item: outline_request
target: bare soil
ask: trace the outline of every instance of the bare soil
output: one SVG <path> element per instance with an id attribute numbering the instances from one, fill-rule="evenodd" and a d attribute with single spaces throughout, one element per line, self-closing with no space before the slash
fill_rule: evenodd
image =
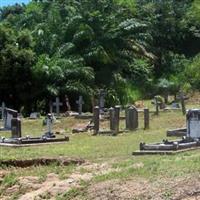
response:
<path id="1" fill-rule="evenodd" d="M 86 189 L 85 193 L 88 200 L 150 200 L 148 199 L 157 200 L 200 200 L 200 175 L 194 175 L 189 177 L 175 178 L 170 178 L 160 177 L 156 180 L 151 181 L 144 178 L 138 177 L 133 178 L 126 180 L 121 180 L 117 179 L 99 182 L 95 182 L 93 178 L 99 175 L 104 175 L 114 171 L 116 172 L 120 169 L 116 168 L 112 168 L 109 163 L 84 163 L 83 165 L 77 166 L 75 170 L 65 179 L 61 180 L 57 174 L 52 173 L 48 174 L 46 180 L 42 183 L 39 177 L 31 176 L 19 177 L 17 182 L 14 186 L 7 188 L 3 195 L 2 200 L 7 200 L 11 199 L 11 196 L 16 193 L 19 194 L 18 200 L 35 200 L 48 199 L 55 200 L 58 194 L 64 194 L 74 188 L 81 189 L 81 182 L 84 181 L 89 183 L 89 185 Z M 131 167 L 138 168 L 142 168 L 144 164 L 140 163 L 136 163 Z M 72 198 L 73 200 L 82 199 L 82 196 Z"/>

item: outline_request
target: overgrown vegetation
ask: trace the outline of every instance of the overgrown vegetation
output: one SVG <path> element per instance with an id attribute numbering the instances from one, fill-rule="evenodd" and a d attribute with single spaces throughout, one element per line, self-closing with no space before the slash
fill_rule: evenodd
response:
<path id="1" fill-rule="evenodd" d="M 188 88 L 188 80 L 191 88 L 199 89 L 199 83 L 198 73 L 193 76 L 198 68 L 198 55 L 200 48 L 200 23 L 199 0 L 186 0 L 180 1 L 166 0 L 168 1 L 130 0 L 58 0 L 54 1 L 46 0 L 35 0 L 27 5 L 17 5 L 1 8 L 0 15 L 0 91 L 1 95 L 0 100 L 17 109 L 23 108 L 26 113 L 39 106 L 43 109 L 47 108 L 49 99 L 58 96 L 62 97 L 67 94 L 72 103 L 81 93 L 88 105 L 92 104 L 92 97 L 96 97 L 98 89 L 103 88 L 107 90 L 107 105 L 118 103 L 124 104 L 133 102 L 139 98 L 154 95 L 159 91 L 161 83 L 168 83 L 170 93 L 175 93 L 182 87 Z"/>

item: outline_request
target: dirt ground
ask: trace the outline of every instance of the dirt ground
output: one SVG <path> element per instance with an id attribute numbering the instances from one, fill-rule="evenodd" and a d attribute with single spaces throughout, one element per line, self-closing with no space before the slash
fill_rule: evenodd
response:
<path id="1" fill-rule="evenodd" d="M 11 187 L 7 188 L 1 198 L 3 200 L 8 200 L 13 199 L 13 194 L 18 194 L 16 199 L 23 200 L 38 200 L 47 199 L 56 200 L 59 194 L 64 194 L 75 188 L 78 190 L 83 187 L 81 183 L 84 181 L 88 183 L 87 187 L 84 190 L 84 197 L 79 194 L 75 195 L 72 199 L 76 200 L 80 199 L 97 200 L 146 200 L 150 199 L 157 200 L 196 200 L 200 199 L 200 176 L 196 175 L 188 177 L 178 178 L 169 178 L 161 177 L 156 180 L 149 180 L 139 177 L 130 178 L 125 180 L 121 179 L 117 179 L 102 181 L 93 181 L 96 176 L 108 174 L 112 172 L 116 172 L 121 169 L 111 167 L 110 163 L 91 163 L 87 162 L 82 165 L 76 167 L 74 171 L 65 179 L 61 180 L 57 174 L 52 173 L 48 174 L 46 179 L 42 183 L 38 176 L 31 176 L 19 177 L 17 183 Z M 9 172 L 3 169 L 0 173 L 0 180 Z M 143 167 L 142 163 L 138 163 L 131 167 L 136 168 Z"/>

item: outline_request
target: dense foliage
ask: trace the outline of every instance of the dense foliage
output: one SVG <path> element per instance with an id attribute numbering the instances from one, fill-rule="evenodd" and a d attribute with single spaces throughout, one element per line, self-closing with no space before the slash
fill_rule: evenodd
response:
<path id="1" fill-rule="evenodd" d="M 189 84 L 198 89 L 199 85 L 198 73 L 193 76 L 193 70 L 198 70 L 200 43 L 200 0 L 185 0 L 181 1 L 175 0 L 163 0 L 159 1 L 139 0 L 59 0 L 52 1 L 47 0 L 36 0 L 26 5 L 16 5 L 2 8 L 0 12 L 0 101 L 5 101 L 19 110 L 24 105 L 27 112 L 39 105 L 48 106 L 48 100 L 57 96 L 63 97 L 67 94 L 73 103 L 81 93 L 88 105 L 92 103 L 91 99 L 97 96 L 99 88 L 107 89 L 107 104 L 111 105 L 115 103 L 125 104 L 133 101 L 142 96 L 154 95 L 160 90 L 175 93 L 190 80 Z"/>

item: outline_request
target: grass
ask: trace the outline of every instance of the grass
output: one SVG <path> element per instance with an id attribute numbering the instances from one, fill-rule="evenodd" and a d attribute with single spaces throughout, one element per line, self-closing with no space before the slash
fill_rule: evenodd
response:
<path id="1" fill-rule="evenodd" d="M 45 157 L 56 157 L 60 156 L 79 157 L 83 158 L 92 162 L 112 162 L 112 168 L 117 170 L 115 170 L 103 175 L 98 175 L 93 178 L 92 183 L 115 179 L 130 179 L 134 177 L 143 177 L 155 181 L 160 179 L 158 178 L 180 177 L 197 174 L 200 172 L 200 150 L 167 156 L 156 155 L 140 156 L 132 156 L 132 152 L 138 149 L 140 142 L 152 143 L 161 141 L 166 138 L 166 130 L 185 126 L 185 118 L 180 111 L 174 111 L 170 112 L 162 112 L 159 116 L 151 115 L 150 126 L 149 130 L 143 130 L 143 117 L 140 113 L 140 126 L 138 130 L 134 132 L 121 134 L 115 137 L 109 136 L 93 136 L 89 133 L 71 134 L 72 129 L 76 124 L 88 122 L 87 121 L 70 118 L 63 118 L 54 127 L 55 131 L 64 130 L 70 137 L 70 141 L 64 144 L 55 144 L 42 146 L 21 148 L 13 149 L 15 148 L 0 147 L 0 160 L 19 159 L 25 159 Z M 64 167 L 63 166 L 49 165 L 51 166 L 39 166 L 22 169 L 10 168 L 5 168 L 5 166 L 0 166 L 0 169 L 10 172 L 4 177 L 2 184 L 5 188 L 15 184 L 18 176 L 36 176 L 40 177 L 41 181 L 45 180 L 47 174 L 52 173 L 59 174 L 59 178 L 66 179 L 72 172 L 77 167 L 73 165 Z M 23 130 L 23 136 L 27 135 L 38 136 L 45 132 L 45 127 L 42 126 L 42 119 L 34 121 L 26 119 L 23 119 L 22 124 Z M 58 200 L 67 199 L 73 199 L 74 197 L 81 196 L 84 200 L 85 190 L 88 186 L 88 183 L 84 183 L 82 187 L 78 188 L 74 188 L 64 194 L 56 196 Z M 80 169 L 80 173 L 87 173 L 87 169 Z M 9 136 L 9 132 L 2 132 L 1 135 Z M 166 191 L 166 200 L 170 195 L 170 191 Z M 124 122 L 121 120 L 120 128 L 124 128 Z M 101 127 L 105 128 L 107 123 L 102 122 Z M 196 107 L 193 105 L 189 105 L 189 107 Z"/>

